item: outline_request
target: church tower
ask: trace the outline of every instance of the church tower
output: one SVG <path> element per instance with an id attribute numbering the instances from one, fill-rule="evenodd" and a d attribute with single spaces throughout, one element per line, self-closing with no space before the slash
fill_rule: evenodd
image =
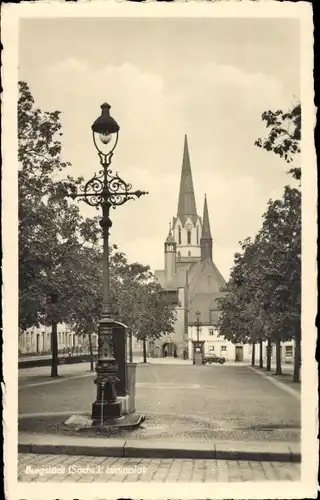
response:
<path id="1" fill-rule="evenodd" d="M 181 175 L 179 197 L 178 204 L 177 217 L 173 218 L 173 237 L 177 244 L 177 261 L 192 262 L 200 259 L 201 255 L 200 243 L 201 231 L 201 219 L 197 213 L 194 190 L 187 137 L 185 134 L 183 157 Z"/>
<path id="2" fill-rule="evenodd" d="M 202 226 L 202 232 L 200 241 L 201 251 L 201 259 L 203 260 L 208 259 L 212 262 L 212 244 L 213 240 L 211 235 L 211 231 L 209 217 L 207 201 L 206 195 L 205 194 L 204 206 Z"/>
<path id="3" fill-rule="evenodd" d="M 171 226 L 171 222 L 169 225 L 169 233 L 167 237 L 164 245 L 165 265 L 165 272 L 166 280 L 169 282 L 173 280 L 175 276 L 176 272 L 176 243 L 173 236 Z"/>

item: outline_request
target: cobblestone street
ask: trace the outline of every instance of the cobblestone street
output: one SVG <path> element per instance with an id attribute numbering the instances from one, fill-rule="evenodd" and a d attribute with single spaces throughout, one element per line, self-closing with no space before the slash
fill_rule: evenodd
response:
<path id="1" fill-rule="evenodd" d="M 300 401 L 247 367 L 234 365 L 222 366 L 195 367 L 190 365 L 166 365 L 165 370 L 163 365 L 150 364 L 137 366 L 136 411 L 147 415 L 146 424 L 130 433 L 130 439 L 157 440 L 192 440 L 204 442 L 215 440 L 242 441 L 267 441 L 298 442 L 300 438 Z M 40 432 L 55 433 L 58 423 L 49 413 L 88 411 L 95 396 L 94 374 L 88 371 L 88 364 L 78 368 L 66 368 L 61 371 L 62 378 L 43 381 L 42 376 L 32 378 L 30 374 L 19 378 L 19 414 L 37 413 L 36 420 L 21 419 L 19 423 L 19 432 Z M 58 417 L 62 422 L 65 417 Z"/>
<path id="2" fill-rule="evenodd" d="M 226 460 L 210 460 L 146 459 L 110 458 L 102 457 L 55 455 L 19 454 L 18 480 L 24 482 L 104 482 L 174 482 L 237 482 L 260 481 L 300 481 L 300 464 L 279 462 L 261 462 Z"/>

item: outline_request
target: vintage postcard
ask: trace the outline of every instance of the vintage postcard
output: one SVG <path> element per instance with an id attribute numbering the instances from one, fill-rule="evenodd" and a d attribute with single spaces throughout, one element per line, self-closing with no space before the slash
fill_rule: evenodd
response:
<path id="1" fill-rule="evenodd" d="M 317 495 L 317 372 L 315 358 L 316 332 L 316 162 L 313 136 L 315 113 L 313 102 L 313 30 L 311 5 L 303 2 L 144 2 L 46 2 L 5 5 L 2 18 L 3 58 L 2 206 L 3 254 L 5 477 L 8 499 L 197 499 L 201 498 L 290 499 Z"/>

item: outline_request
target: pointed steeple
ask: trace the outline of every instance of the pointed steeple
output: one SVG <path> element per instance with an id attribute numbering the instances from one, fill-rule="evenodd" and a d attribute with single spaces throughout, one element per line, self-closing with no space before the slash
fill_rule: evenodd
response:
<path id="1" fill-rule="evenodd" d="M 207 198 L 205 194 L 204 206 L 203 217 L 202 229 L 202 233 L 200 241 L 201 251 L 201 258 L 203 259 L 208 258 L 212 260 L 212 240 L 210 224 L 209 217 L 207 201 Z"/>
<path id="2" fill-rule="evenodd" d="M 185 135 L 184 143 L 184 147 L 182 167 L 181 176 L 179 197 L 178 206 L 178 217 L 184 225 L 187 216 L 197 216 L 196 204 L 195 199 L 191 167 L 188 145 L 187 136 Z"/>

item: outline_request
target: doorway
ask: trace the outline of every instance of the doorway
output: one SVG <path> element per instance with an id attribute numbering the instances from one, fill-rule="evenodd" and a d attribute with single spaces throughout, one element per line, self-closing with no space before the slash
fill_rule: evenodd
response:
<path id="1" fill-rule="evenodd" d="M 163 357 L 177 357 L 177 349 L 176 345 L 172 342 L 171 341 L 164 344 L 163 347 L 162 352 L 163 350 Z"/>
<path id="2" fill-rule="evenodd" d="M 242 362 L 243 360 L 243 346 L 236 346 L 235 351 L 235 361 L 238 362 Z"/>

